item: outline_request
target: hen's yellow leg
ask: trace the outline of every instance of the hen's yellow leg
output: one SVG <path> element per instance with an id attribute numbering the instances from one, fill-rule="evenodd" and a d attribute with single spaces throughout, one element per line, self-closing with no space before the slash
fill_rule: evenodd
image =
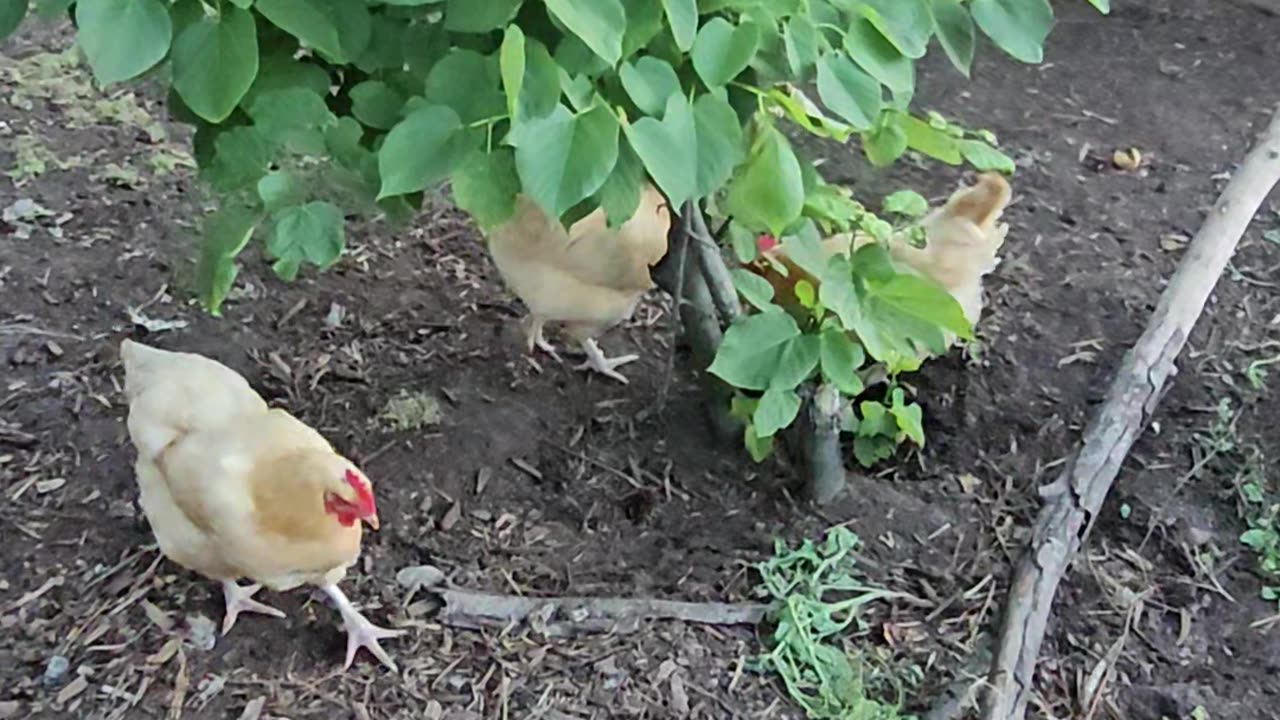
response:
<path id="1" fill-rule="evenodd" d="M 321 588 L 332 599 L 341 614 L 348 637 L 348 641 L 344 669 L 350 668 L 359 647 L 365 647 L 380 661 L 394 672 L 399 670 L 390 656 L 379 644 L 379 640 L 391 638 L 405 634 L 404 630 L 392 630 L 376 626 L 359 612 L 340 589 L 335 585 L 329 585 Z"/>

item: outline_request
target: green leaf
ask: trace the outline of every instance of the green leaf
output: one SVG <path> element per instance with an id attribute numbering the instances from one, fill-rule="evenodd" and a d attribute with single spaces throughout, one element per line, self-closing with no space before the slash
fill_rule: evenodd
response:
<path id="1" fill-rule="evenodd" d="M 923 217 L 929 210 L 928 201 L 921 195 L 913 190 L 905 189 L 894 192 L 885 197 L 882 203 L 882 209 L 883 213 L 900 215 L 912 218 Z"/>
<path id="2" fill-rule="evenodd" d="M 622 0 L 626 21 L 626 29 L 622 43 L 622 58 L 630 57 L 642 48 L 649 46 L 664 28 L 664 12 L 660 3 L 652 0 Z"/>
<path id="3" fill-rule="evenodd" d="M 372 38 L 372 17 L 366 3 L 350 2 L 335 2 L 327 0 L 321 6 L 338 30 L 339 47 L 341 52 L 340 59 L 344 62 L 351 62 L 363 55 Z"/>
<path id="4" fill-rule="evenodd" d="M 735 268 L 731 272 L 735 288 L 747 302 L 762 312 L 768 311 L 776 306 L 772 303 L 774 292 L 772 285 L 764 278 L 743 268 Z"/>
<path id="5" fill-rule="evenodd" d="M 783 351 L 801 333 L 794 319 L 781 308 L 743 317 L 727 329 L 715 358 L 708 371 L 736 387 L 754 390 L 765 390 L 770 386 Z"/>
<path id="6" fill-rule="evenodd" d="M 784 229 L 798 218 L 803 207 L 805 195 L 800 165 L 785 137 L 770 124 L 762 124 L 746 159 L 728 185 L 724 208 L 736 221 L 750 230 L 781 236 Z"/>
<path id="7" fill-rule="evenodd" d="M 149 69 L 165 57 L 169 50 L 172 34 L 172 23 L 166 6 L 158 0 L 79 0 L 73 8 L 77 30 L 77 39 L 99 84 L 105 86 L 135 77 Z"/>
<path id="8" fill-rule="evenodd" d="M 893 388 L 890 412 L 896 421 L 899 430 L 919 446 L 924 447 L 925 441 L 922 420 L 922 409 L 917 403 L 905 403 L 904 392 L 901 388 Z"/>
<path id="9" fill-rule="evenodd" d="M 771 453 L 773 446 L 773 438 L 769 437 L 760 437 L 756 431 L 754 425 L 748 423 L 745 428 L 744 433 L 744 445 L 754 462 L 760 463 L 767 459 Z"/>
<path id="10" fill-rule="evenodd" d="M 340 64 L 349 58 L 344 57 L 339 30 L 332 16 L 314 0 L 256 0 L 255 9 L 270 22 L 296 38 L 305 45 L 314 48 Z"/>
<path id="11" fill-rule="evenodd" d="M 448 0 L 444 17 L 445 28 L 451 32 L 472 33 L 485 33 L 507 26 L 515 17 L 524 0 Z"/>
<path id="12" fill-rule="evenodd" d="M 693 106 L 696 139 L 697 157 L 696 183 L 693 197 L 708 197 L 721 189 L 743 157 L 743 133 L 737 114 L 727 100 L 713 94 L 705 94 L 698 97 Z"/>
<path id="13" fill-rule="evenodd" d="M 286 55 L 272 53 L 262 55 L 259 60 L 257 73 L 253 83 L 240 102 L 241 107 L 248 109 L 259 94 L 273 91 L 300 87 L 308 90 L 321 97 L 326 97 L 329 93 L 330 79 L 326 70 L 311 62 L 303 62 Z"/>
<path id="14" fill-rule="evenodd" d="M 381 70 L 403 71 L 406 64 L 404 38 L 409 26 L 404 19 L 393 19 L 384 14 L 373 15 L 370 22 L 370 38 L 364 51 L 356 61 L 357 68 L 371 74 Z"/>
<path id="15" fill-rule="evenodd" d="M 214 154 L 203 174 L 217 192 L 229 193 L 255 183 L 264 175 L 271 160 L 271 145 L 259 131 L 249 126 L 238 126 L 218 133 L 214 142 Z"/>
<path id="16" fill-rule="evenodd" d="M 349 96 L 352 102 L 352 115 L 366 126 L 387 131 L 395 126 L 398 121 L 406 99 L 398 90 L 384 82 L 376 80 L 367 80 L 356 85 L 350 89 Z"/>
<path id="17" fill-rule="evenodd" d="M 0 42 L 2 42 L 16 30 L 25 17 L 28 10 L 28 0 L 0 0 Z"/>
<path id="18" fill-rule="evenodd" d="M 882 168 L 890 166 L 906 151 L 908 144 L 907 137 L 897 120 L 897 114 L 888 113 L 874 129 L 862 135 L 861 139 L 864 153 L 873 166 Z"/>
<path id="19" fill-rule="evenodd" d="M 898 115 L 899 127 L 903 130 L 909 147 L 933 158 L 956 166 L 962 162 L 962 156 L 957 139 L 946 133 L 922 121 L 908 115 Z"/>
<path id="20" fill-rule="evenodd" d="M 328 202 L 316 201 L 282 210 L 276 216 L 275 228 L 267 243 L 267 253 L 276 260 L 272 267 L 277 275 L 288 282 L 294 280 L 303 261 L 324 269 L 338 260 L 345 244 L 344 216 L 338 207 Z"/>
<path id="21" fill-rule="evenodd" d="M 512 24 L 506 28 L 499 52 L 499 68 L 504 92 L 506 97 L 508 114 L 512 119 L 516 118 L 519 100 L 523 85 L 526 63 L 525 53 L 526 49 L 525 35 L 518 25 Z"/>
<path id="22" fill-rule="evenodd" d="M 431 103 L 451 107 L 465 125 L 501 115 L 506 107 L 505 96 L 500 86 L 501 79 L 497 55 L 486 56 L 468 49 L 454 48 L 432 68 L 427 77 L 424 95 Z"/>
<path id="23" fill-rule="evenodd" d="M 696 120 L 693 109 L 683 95 L 677 93 L 667 99 L 665 113 L 661 121 L 651 117 L 643 117 L 626 127 L 626 135 L 652 178 L 675 208 L 693 196 L 697 189 L 697 168 L 698 154 Z"/>
<path id="24" fill-rule="evenodd" d="M 670 64 L 663 60 L 652 56 L 644 56 L 633 62 L 626 62 L 621 66 L 620 77 L 623 87 L 637 107 L 648 115 L 660 116 L 667 105 L 668 99 L 681 93 L 680 81 Z"/>
<path id="25" fill-rule="evenodd" d="M 205 218 L 203 236 L 195 273 L 196 293 L 203 307 L 215 316 L 219 316 L 221 305 L 234 284 L 238 271 L 235 259 L 251 239 L 261 215 L 249 209 L 233 205 L 225 205 L 215 213 Z"/>
<path id="26" fill-rule="evenodd" d="M 797 416 L 801 406 L 801 397 L 792 389 L 770 389 L 764 393 L 753 416 L 753 423 L 757 436 L 764 438 L 772 437 L 779 431 L 791 425 Z"/>
<path id="27" fill-rule="evenodd" d="M 626 15 L 621 0 L 545 0 L 547 8 L 553 16 L 597 55 L 611 65 L 616 65 L 621 58 L 622 43 L 627 23 Z"/>
<path id="28" fill-rule="evenodd" d="M 820 363 L 823 377 L 847 396 L 855 397 L 864 391 L 864 385 L 856 371 L 865 363 L 865 355 L 863 349 L 849 337 L 848 333 L 836 328 L 826 328 L 820 336 Z"/>
<path id="29" fill-rule="evenodd" d="M 882 108 L 882 96 L 879 82 L 861 70 L 843 54 L 832 53 L 824 56 L 818 61 L 817 84 L 819 96 L 824 104 L 857 130 L 866 130 L 872 127 Z"/>
<path id="30" fill-rule="evenodd" d="M 1015 170 L 1015 165 L 1011 158 L 999 150 L 980 140 L 961 140 L 959 144 L 960 151 L 966 161 L 976 169 L 982 171 L 992 170 L 1008 174 L 1012 174 Z"/>
<path id="31" fill-rule="evenodd" d="M 817 29 L 808 15 L 796 14 L 789 19 L 783 30 L 783 41 L 788 63 L 794 76 L 800 77 L 817 62 L 820 49 L 820 37 Z"/>
<path id="32" fill-rule="evenodd" d="M 493 152 L 473 151 L 451 176 L 451 188 L 456 204 L 473 217 L 480 228 L 486 230 L 509 219 L 514 211 L 516 196 L 520 189 L 513 151 L 508 148 L 496 148 Z"/>
<path id="33" fill-rule="evenodd" d="M 525 122 L 513 132 L 512 141 L 516 148 L 515 160 L 523 191 L 553 217 L 559 218 L 570 208 L 598 191 L 607 179 L 616 162 L 618 154 L 618 121 L 607 107 L 599 106 L 574 116 L 561 104 L 547 116 Z"/>
<path id="34" fill-rule="evenodd" d="M 1047 0 L 972 0 L 970 10 L 973 19 L 981 30 L 999 47 L 1012 57 L 1022 62 L 1036 64 L 1043 61 L 1043 44 L 1052 26 L 1054 17 L 1052 8 Z"/>
<path id="35" fill-rule="evenodd" d="M 1269 534 L 1264 530 L 1256 528 L 1244 532 L 1240 537 L 1240 542 L 1254 549 L 1261 549 L 1267 547 Z"/>
<path id="36" fill-rule="evenodd" d="M 417 77 L 426 79 L 431 69 L 450 51 L 450 38 L 441 23 L 420 22 L 409 25 L 403 33 L 401 48 L 408 71 Z"/>
<path id="37" fill-rule="evenodd" d="M 252 85 L 258 71 L 259 55 L 255 22 L 250 12 L 234 7 L 226 7 L 217 19 L 205 16 L 187 25 L 175 38 L 171 54 L 172 70 L 172 85 L 188 108 L 208 122 L 219 123 L 228 117 Z"/>
<path id="38" fill-rule="evenodd" d="M 746 69 L 756 52 L 760 39 L 758 26 L 753 23 L 745 22 L 735 26 L 721 17 L 715 17 L 702 25 L 697 34 L 691 53 L 692 64 L 697 74 L 710 89 L 725 85 Z"/>
<path id="39" fill-rule="evenodd" d="M 642 185 L 645 179 L 643 163 L 629 143 L 624 138 L 619 144 L 619 156 L 614 168 L 598 193 L 599 204 L 606 214 L 607 225 L 612 228 L 617 228 L 633 216 L 639 205 Z"/>
<path id="40" fill-rule="evenodd" d="M 973 19 L 968 10 L 961 4 L 960 0 L 930 0 L 935 29 L 939 42 L 954 67 L 969 78 L 976 45 Z"/>
<path id="41" fill-rule="evenodd" d="M 875 28 L 870 21 L 864 18 L 854 20 L 849 27 L 844 39 L 844 47 L 854 61 L 865 71 L 896 94 L 911 96 L 914 90 L 914 63 L 906 57 Z"/>
<path id="42" fill-rule="evenodd" d="M 267 173 L 257 184 L 257 192 L 265 210 L 272 212 L 284 207 L 298 204 L 303 198 L 303 189 L 294 176 L 288 171 L 278 170 Z"/>
<path id="43" fill-rule="evenodd" d="M 681 52 L 688 52 L 693 45 L 698 27 L 698 9 L 696 0 L 661 0 L 670 27 L 677 46 Z M 632 18 L 628 17 L 628 22 Z"/>
<path id="44" fill-rule="evenodd" d="M 1103 14 L 1110 14 L 1110 0 L 1088 0 L 1090 4 Z"/>
<path id="45" fill-rule="evenodd" d="M 451 147 L 461 128 L 461 121 L 452 109 L 438 105 L 429 105 L 414 111 L 392 128 L 378 152 L 378 167 L 382 182 L 377 199 L 421 191 L 442 180 L 448 175 L 458 153 L 456 147 Z"/>
<path id="46" fill-rule="evenodd" d="M 856 316 L 851 318 L 841 317 L 847 328 L 856 332 L 869 354 L 878 361 L 891 363 L 915 356 L 917 345 L 922 345 L 935 354 L 945 353 L 946 345 L 942 335 L 944 330 L 966 339 L 973 337 L 971 328 L 958 303 L 948 292 L 932 280 L 910 273 L 894 272 L 887 250 L 878 244 L 870 244 L 857 251 L 852 259 L 852 266 L 858 275 Z"/>
<path id="47" fill-rule="evenodd" d="M 878 461 L 886 459 L 893 455 L 894 445 L 890 439 L 880 436 L 859 436 L 854 438 L 854 452 L 856 460 L 864 467 L 870 468 L 875 465 Z"/>
<path id="48" fill-rule="evenodd" d="M 791 389 L 803 382 L 818 368 L 820 360 L 820 339 L 817 335 L 803 334 L 789 341 L 783 348 L 769 385 L 770 389 Z"/>
<path id="49" fill-rule="evenodd" d="M 263 93 L 255 97 L 248 110 L 256 128 L 271 142 L 286 145 L 297 152 L 313 155 L 323 154 L 325 147 L 322 130 L 336 123 L 336 118 L 326 105 L 324 99 L 305 88 L 297 87 Z"/>
<path id="50" fill-rule="evenodd" d="M 903 55 L 912 59 L 918 59 L 924 56 L 928 43 L 933 31 L 933 22 L 926 0 L 865 0 L 859 8 L 863 16 Z M 1010 0 L 1017 3 L 1022 0 Z"/>

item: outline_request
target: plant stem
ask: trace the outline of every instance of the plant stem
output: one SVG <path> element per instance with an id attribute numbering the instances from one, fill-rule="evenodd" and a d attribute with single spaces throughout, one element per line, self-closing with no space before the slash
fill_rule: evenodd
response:
<path id="1" fill-rule="evenodd" d="M 840 422 L 841 398 L 837 388 L 822 383 L 806 401 L 806 406 L 802 411 L 801 425 L 799 429 L 804 465 L 808 473 L 806 487 L 807 494 L 817 503 L 825 504 L 833 500 L 846 484 L 845 470 L 840 450 Z"/>
<path id="2" fill-rule="evenodd" d="M 718 246 L 709 232 L 702 211 L 695 202 L 687 202 L 683 213 L 689 218 L 688 238 L 695 241 L 695 249 L 702 274 L 723 324 L 732 324 L 742 313 L 737 293 L 727 266 Z"/>

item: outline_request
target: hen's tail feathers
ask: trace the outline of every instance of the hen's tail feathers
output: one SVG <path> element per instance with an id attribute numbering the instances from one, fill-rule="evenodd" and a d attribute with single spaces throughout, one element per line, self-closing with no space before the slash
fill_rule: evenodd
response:
<path id="1" fill-rule="evenodd" d="M 956 218 L 963 218 L 969 220 L 984 231 L 991 231 L 1011 198 L 1011 187 L 1002 175 L 992 172 L 987 172 L 979 175 L 977 183 L 954 194 L 945 206 L 944 215 Z"/>

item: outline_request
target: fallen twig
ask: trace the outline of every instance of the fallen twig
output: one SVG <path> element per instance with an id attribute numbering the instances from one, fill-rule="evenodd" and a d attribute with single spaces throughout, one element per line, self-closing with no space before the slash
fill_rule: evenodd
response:
<path id="1" fill-rule="evenodd" d="M 1167 378 L 1175 372 L 1174 362 L 1254 214 L 1280 178 L 1280 108 L 1261 137 L 1242 162 L 1188 248 L 1142 336 L 1124 358 L 1104 404 L 1087 427 L 1078 453 L 1067 463 L 1058 479 L 1041 493 L 1047 498 L 1034 527 L 1032 539 L 1011 580 L 999 644 L 991 667 L 985 713 L 986 720 L 1022 720 L 1033 691 L 1033 677 L 1054 596 L 1067 567 L 1086 536 L 1131 446 L 1150 420 Z"/>
<path id="2" fill-rule="evenodd" d="M 714 625 L 758 624 L 765 616 L 767 606 L 759 604 L 701 603 L 639 598 L 590 598 L 582 597 L 536 598 L 478 592 L 453 588 L 432 590 L 445 602 L 437 618 L 444 624 L 467 628 L 500 627 L 527 621 L 536 629 L 549 636 L 561 636 L 584 632 L 627 632 L 637 630 L 641 619 L 671 620 Z"/>

